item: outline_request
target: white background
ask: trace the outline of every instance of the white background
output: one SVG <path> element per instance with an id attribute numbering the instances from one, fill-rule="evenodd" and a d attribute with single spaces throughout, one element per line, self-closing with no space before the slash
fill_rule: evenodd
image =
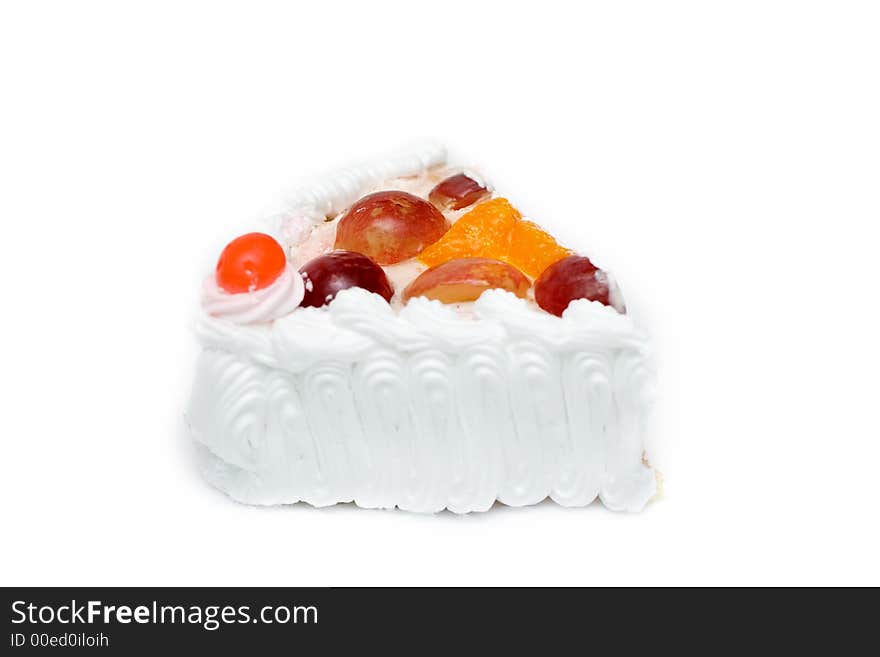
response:
<path id="1" fill-rule="evenodd" d="M 880 191 L 880 22 L 875 4 L 848 2 L 442 2 L 191 3 L 6 2 L 0 12 L 0 269 L 2 287 L 2 411 L 0 580 L 6 585 L 650 584 L 880 584 L 880 463 L 878 321 Z M 295 178 L 427 136 L 444 140 L 460 159 L 481 164 L 498 188 L 561 238 L 616 273 L 633 312 L 655 336 L 663 385 L 652 449 L 666 476 L 666 497 L 639 516 L 543 505 L 463 517 L 307 507 L 260 509 L 236 505 L 198 480 L 186 459 L 182 418 L 196 349 L 191 332 L 201 282 L 225 242 L 251 221 Z"/>

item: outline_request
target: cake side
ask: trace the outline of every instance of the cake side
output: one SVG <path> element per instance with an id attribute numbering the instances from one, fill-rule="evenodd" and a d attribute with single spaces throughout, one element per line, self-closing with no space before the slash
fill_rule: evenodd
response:
<path id="1" fill-rule="evenodd" d="M 474 318 L 463 317 L 439 302 L 416 298 L 396 314 L 380 296 L 352 287 L 323 308 L 303 309 L 268 325 L 244 326 L 204 315 L 197 330 L 204 347 L 187 416 L 193 437 L 202 447 L 204 471 L 209 480 L 238 501 L 260 504 L 304 502 L 319 506 L 352 501 L 363 507 L 432 512 L 447 508 L 453 512 L 485 511 L 497 500 L 515 506 L 533 504 L 549 496 L 561 505 L 582 506 L 599 496 L 609 509 L 639 511 L 656 492 L 653 471 L 642 463 L 644 414 L 650 397 L 651 374 L 645 337 L 628 318 L 597 302 L 574 301 L 562 318 L 546 316 L 506 291 L 487 291 L 474 303 Z"/>

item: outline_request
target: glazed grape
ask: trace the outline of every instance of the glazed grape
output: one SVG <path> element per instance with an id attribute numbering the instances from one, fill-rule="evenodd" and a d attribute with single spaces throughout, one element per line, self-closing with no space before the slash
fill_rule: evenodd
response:
<path id="1" fill-rule="evenodd" d="M 267 287 L 275 281 L 285 269 L 286 257 L 283 249 L 277 241 L 267 234 L 255 232 L 243 235 L 230 242 L 223 250 L 216 265 L 215 278 L 219 287 L 230 293 L 239 293 L 250 292 Z"/>
<path id="2" fill-rule="evenodd" d="M 449 227 L 448 221 L 432 204 L 411 194 L 400 191 L 385 191 L 368 195 L 355 203 L 340 220 L 337 229 L 335 248 L 363 253 L 382 265 L 394 264 L 416 256 L 426 247 L 438 240 Z"/>
<path id="3" fill-rule="evenodd" d="M 317 257 L 305 264 L 300 270 L 305 286 L 305 295 L 300 305 L 305 306 L 320 307 L 330 302 L 340 290 L 355 287 L 359 287 L 380 295 L 388 302 L 392 298 L 393 290 L 383 269 L 368 257 L 362 254 L 349 251 L 338 250 Z"/>
<path id="4" fill-rule="evenodd" d="M 490 192 L 483 184 L 462 173 L 445 179 L 433 188 L 429 195 L 429 200 L 436 206 L 442 210 L 461 210 L 489 196 Z"/>
<path id="5" fill-rule="evenodd" d="M 530 286 L 528 278 L 513 266 L 503 262 L 487 258 L 462 258 L 452 260 L 427 270 L 410 283 L 403 295 L 404 303 L 411 298 L 421 296 L 447 303 L 456 303 L 474 301 L 487 289 L 504 289 L 524 298 Z"/>
<path id="6" fill-rule="evenodd" d="M 611 291 L 608 276 L 586 257 L 571 255 L 558 261 L 548 267 L 535 282 L 535 300 L 542 309 L 560 317 L 573 299 L 588 299 L 612 306 Z M 620 311 L 624 311 L 622 304 L 618 303 L 614 306 Z"/>

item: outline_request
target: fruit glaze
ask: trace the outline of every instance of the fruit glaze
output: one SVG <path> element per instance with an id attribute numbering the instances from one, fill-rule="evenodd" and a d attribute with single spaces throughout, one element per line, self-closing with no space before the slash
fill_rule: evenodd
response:
<path id="1" fill-rule="evenodd" d="M 644 458 L 644 427 L 653 383 L 644 334 L 630 321 L 614 280 L 585 257 L 558 243 L 474 171 L 447 166 L 444 148 L 430 146 L 319 178 L 298 188 L 263 230 L 235 237 L 220 254 L 215 272 L 205 280 L 198 334 L 203 348 L 187 417 L 207 480 L 241 502 L 260 504 L 307 502 L 317 506 L 353 501 L 361 507 L 464 512 L 487 510 L 498 500 L 511 505 L 535 504 L 548 496 L 563 505 L 582 506 L 599 497 L 609 509 L 639 511 L 656 492 L 655 474 Z"/>

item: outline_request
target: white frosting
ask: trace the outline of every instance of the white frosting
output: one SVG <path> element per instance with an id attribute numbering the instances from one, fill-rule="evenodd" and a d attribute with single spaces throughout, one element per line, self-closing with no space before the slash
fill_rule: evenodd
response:
<path id="1" fill-rule="evenodd" d="M 301 242 L 289 249 L 289 258 L 294 267 L 300 268 L 311 260 L 321 255 L 328 253 L 334 249 L 337 225 L 335 221 L 317 225 L 310 229 L 308 237 Z"/>
<path id="2" fill-rule="evenodd" d="M 473 304 L 475 319 L 463 317 L 440 302 L 417 298 L 397 313 L 380 296 L 355 288 L 343 291 L 325 308 L 303 308 L 268 325 L 242 326 L 205 315 L 197 329 L 203 347 L 188 418 L 208 479 L 238 501 L 259 504 L 306 502 L 319 506 L 350 501 L 364 507 L 432 512 L 447 508 L 456 512 L 487 510 L 496 499 L 511 505 L 533 504 L 549 496 L 562 505 L 581 506 L 598 497 L 611 509 L 638 511 L 656 493 L 653 471 L 642 463 L 642 425 L 650 389 L 646 339 L 627 317 L 597 302 L 574 301 L 561 319 L 543 312 L 504 290 L 488 290 Z"/>
<path id="3" fill-rule="evenodd" d="M 446 149 L 441 145 L 433 143 L 418 145 L 396 154 L 338 170 L 313 178 L 300 181 L 285 198 L 285 210 L 272 218 L 281 223 L 280 233 L 285 234 L 284 225 L 288 222 L 295 222 L 304 217 L 315 223 L 320 223 L 335 216 L 381 182 L 389 179 L 416 175 L 425 170 L 446 163 Z"/>
<path id="4" fill-rule="evenodd" d="M 304 296 L 304 285 L 301 275 L 289 262 L 280 276 L 270 285 L 264 288 L 244 293 L 229 293 L 218 286 L 213 274 L 206 278 L 203 285 L 202 306 L 206 313 L 239 324 L 267 322 L 289 314 L 298 307 Z"/>
<path id="5" fill-rule="evenodd" d="M 646 339 L 627 316 L 597 302 L 576 300 L 560 319 L 507 292 L 492 289 L 464 309 L 417 297 L 402 308 L 395 301 L 414 269 L 386 267 L 396 289 L 393 308 L 379 296 L 357 288 L 342 291 L 324 308 L 288 308 L 280 301 L 294 298 L 267 292 L 259 299 L 207 290 L 197 333 L 203 346 L 187 416 L 207 480 L 237 500 L 255 504 L 278 504 L 304 501 L 317 506 L 352 501 L 363 507 L 433 512 L 446 509 L 459 513 L 489 509 L 496 500 L 512 505 L 533 504 L 549 496 L 564 506 L 586 505 L 598 496 L 609 509 L 639 511 L 656 492 L 654 473 L 644 462 L 644 426 L 652 382 Z M 444 172 L 445 150 L 429 146 L 323 177 L 296 190 L 274 225 L 298 264 L 328 248 L 336 225 L 328 221 L 361 196 L 400 176 L 420 178 L 400 182 L 405 191 L 425 188 Z"/>
<path id="6" fill-rule="evenodd" d="M 416 259 L 411 259 L 400 263 L 384 266 L 383 269 L 394 291 L 394 295 L 391 300 L 392 306 L 399 309 L 403 306 L 402 299 L 403 293 L 408 285 L 423 272 L 429 268 Z"/>
<path id="7" fill-rule="evenodd" d="M 611 306 L 621 313 L 626 313 L 626 308 L 624 299 L 615 278 L 609 273 L 602 270 L 597 270 L 595 275 L 598 280 L 603 280 L 608 287 L 609 301 Z"/>

